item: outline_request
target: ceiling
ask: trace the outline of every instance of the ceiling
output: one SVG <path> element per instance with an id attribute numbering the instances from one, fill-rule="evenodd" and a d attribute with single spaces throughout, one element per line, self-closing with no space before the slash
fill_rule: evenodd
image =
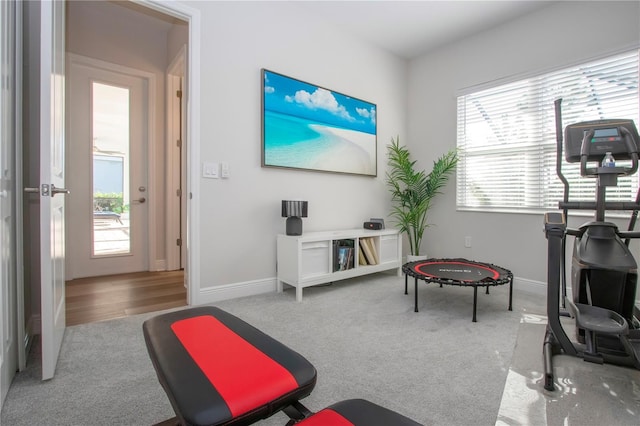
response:
<path id="1" fill-rule="evenodd" d="M 306 1 L 296 2 L 297 6 L 326 20 L 342 30 L 350 33 L 363 40 L 389 51 L 402 58 L 411 59 L 437 48 L 451 43 L 554 3 L 554 1 L 539 0 L 529 1 L 459 1 L 455 0 L 441 1 L 432 0 L 414 1 L 369 1 Z"/>

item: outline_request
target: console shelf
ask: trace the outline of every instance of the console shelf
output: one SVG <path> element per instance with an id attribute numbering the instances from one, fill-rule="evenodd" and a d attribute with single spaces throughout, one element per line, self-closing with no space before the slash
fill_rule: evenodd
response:
<path id="1" fill-rule="evenodd" d="M 379 230 L 354 229 L 347 230 L 306 233 L 300 236 L 289 236 L 281 234 L 277 236 L 277 291 L 282 292 L 285 283 L 296 288 L 296 300 L 301 302 L 303 288 L 311 286 L 393 269 L 397 269 L 397 274 L 401 276 L 401 238 L 398 230 L 393 229 Z"/>

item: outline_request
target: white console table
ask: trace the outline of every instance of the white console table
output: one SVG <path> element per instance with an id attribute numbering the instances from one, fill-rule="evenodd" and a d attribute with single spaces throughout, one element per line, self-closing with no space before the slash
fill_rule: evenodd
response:
<path id="1" fill-rule="evenodd" d="M 285 283 L 296 288 L 296 300 L 301 302 L 303 288 L 311 286 L 393 269 L 397 269 L 398 277 L 402 274 L 402 254 L 402 241 L 398 230 L 392 229 L 379 230 L 353 229 L 347 230 L 306 233 L 300 236 L 289 236 L 281 234 L 277 236 L 277 291 L 282 292 Z M 352 251 L 345 250 L 342 254 L 349 253 L 351 262 L 341 269 L 337 246 L 352 246 Z M 372 262 L 367 261 L 373 256 Z M 341 258 L 343 265 L 345 259 Z"/>

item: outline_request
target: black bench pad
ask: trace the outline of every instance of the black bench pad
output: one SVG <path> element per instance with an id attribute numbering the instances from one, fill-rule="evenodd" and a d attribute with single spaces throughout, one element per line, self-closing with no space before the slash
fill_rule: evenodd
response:
<path id="1" fill-rule="evenodd" d="M 186 425 L 248 424 L 269 416 L 298 400 L 309 395 L 316 383 L 316 370 L 304 357 L 240 319 L 218 308 L 208 306 L 187 309 L 157 316 L 144 322 L 143 331 L 147 348 L 158 377 L 180 421 Z"/>
<path id="2" fill-rule="evenodd" d="M 388 409 L 362 399 L 352 399 L 336 403 L 324 409 L 304 420 L 296 424 L 296 426 L 422 426 L 422 425 L 408 418 Z"/>

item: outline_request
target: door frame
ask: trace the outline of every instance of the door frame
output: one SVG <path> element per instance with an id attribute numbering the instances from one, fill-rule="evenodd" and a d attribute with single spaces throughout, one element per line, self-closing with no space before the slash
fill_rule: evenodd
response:
<path id="1" fill-rule="evenodd" d="M 207 302 L 200 297 L 200 260 L 201 256 L 199 231 L 200 227 L 200 180 L 199 171 L 201 130 L 200 107 L 201 86 L 200 82 L 201 68 L 200 54 L 201 48 L 201 24 L 200 11 L 191 7 L 178 2 L 167 0 L 138 0 L 139 4 L 162 13 L 182 20 L 188 23 L 188 32 L 189 36 L 185 93 L 186 117 L 185 128 L 186 138 L 185 145 L 186 149 L 187 185 L 185 194 L 187 202 L 187 229 L 186 242 L 187 262 L 185 269 L 185 280 L 187 291 L 187 303 L 192 306 Z"/>
<path id="2" fill-rule="evenodd" d="M 184 129 L 185 107 L 186 93 L 178 98 L 175 93 L 182 90 L 182 85 L 186 78 L 186 45 L 183 45 L 166 69 L 166 132 L 167 138 L 166 149 L 167 183 L 165 196 L 166 204 L 166 249 L 166 270 L 176 270 L 186 265 L 182 264 L 184 244 L 178 245 L 175 236 L 180 236 L 184 240 L 185 234 L 183 225 L 186 220 L 185 213 L 186 183 L 184 172 L 186 168 L 186 159 L 184 155 L 186 151 L 186 137 Z M 182 188 L 182 193 L 176 203 L 176 187 Z"/>
<path id="3" fill-rule="evenodd" d="M 20 255 L 21 242 L 16 231 L 22 224 L 21 212 L 22 202 L 22 146 L 22 108 L 18 101 L 22 96 L 22 3 L 16 2 L 1 5 L 3 30 L 0 36 L 0 60 L 8 59 L 9 66 L 6 70 L 8 74 L 1 74 L 6 85 L 14 88 L 3 92 L 0 98 L 0 114 L 7 118 L 10 125 L 1 129 L 7 138 L 1 138 L 3 146 L 0 152 L 11 154 L 1 162 L 10 165 L 11 172 L 2 179 L 14 185 L 3 190 L 0 196 L 0 204 L 4 204 L 3 210 L 9 208 L 11 217 L 10 227 L 4 230 L 8 233 L 3 236 L 3 243 L 8 239 L 10 247 L 2 247 L 8 251 L 3 257 L 7 256 L 6 270 L 1 271 L 3 278 L 0 284 L 0 355 L 0 414 L 16 369 L 24 369 L 25 349 L 22 343 L 24 339 L 24 289 L 20 285 L 22 278 L 21 268 L 22 259 Z"/>
<path id="4" fill-rule="evenodd" d="M 26 367 L 26 355 L 29 342 L 25 325 L 25 285 L 23 272 L 24 268 L 24 241 L 22 237 L 24 233 L 24 212 L 23 146 L 25 142 L 23 136 L 23 108 L 19 106 L 16 110 L 16 133 L 15 156 L 15 187 L 16 201 L 15 210 L 16 218 L 15 222 L 16 226 L 16 267 L 17 307 L 16 311 L 18 344 L 18 370 L 23 371 Z M 20 2 L 16 2 L 16 63 L 20 72 L 16 73 L 16 99 L 23 99 L 23 74 L 22 70 L 23 64 L 23 6 Z"/>
<path id="5" fill-rule="evenodd" d="M 152 213 L 159 208 L 156 198 L 157 186 L 154 179 L 156 167 L 156 150 L 154 142 L 156 138 L 155 126 L 156 120 L 156 76 L 152 73 L 121 65 L 73 53 L 67 52 L 66 54 L 68 77 L 72 76 L 72 66 L 77 65 L 117 73 L 130 75 L 147 81 L 147 123 L 146 127 L 147 139 L 146 153 L 147 169 L 146 180 L 148 203 L 147 243 L 147 270 L 157 270 L 156 259 L 157 252 L 156 247 L 156 216 Z M 71 259 L 67 255 L 67 280 L 75 278 L 76 274 Z M 68 130 L 72 126 L 68 110 L 66 114 Z M 69 89 L 70 84 L 66 84 Z"/>

